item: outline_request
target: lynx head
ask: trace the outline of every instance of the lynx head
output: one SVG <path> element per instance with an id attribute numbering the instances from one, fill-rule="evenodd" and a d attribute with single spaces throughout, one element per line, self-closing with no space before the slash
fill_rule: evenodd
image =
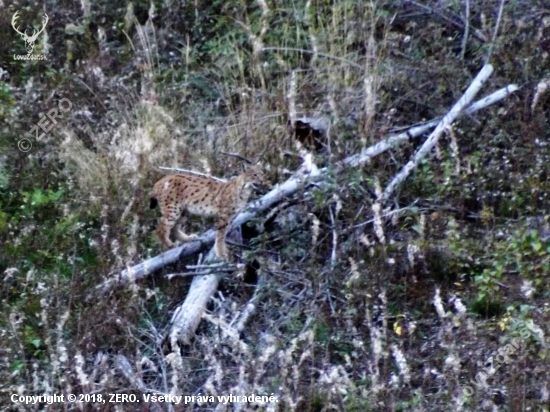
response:
<path id="1" fill-rule="evenodd" d="M 259 187 L 266 188 L 270 187 L 270 185 L 262 170 L 261 165 L 257 164 L 249 167 L 247 171 L 243 173 L 244 178 L 246 182 L 245 186 L 249 188 L 257 188 Z"/>

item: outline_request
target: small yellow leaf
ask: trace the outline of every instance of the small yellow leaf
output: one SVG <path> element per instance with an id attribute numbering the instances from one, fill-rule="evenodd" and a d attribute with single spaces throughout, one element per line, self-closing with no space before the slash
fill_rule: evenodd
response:
<path id="1" fill-rule="evenodd" d="M 395 332 L 398 336 L 401 336 L 403 331 L 402 327 L 400 326 L 398 322 L 395 322 L 393 326 L 393 328 Z"/>
<path id="2" fill-rule="evenodd" d="M 509 317 L 505 317 L 501 319 L 501 320 L 498 324 L 500 328 L 500 329 L 504 331 L 506 328 L 506 324 L 508 323 Z"/>

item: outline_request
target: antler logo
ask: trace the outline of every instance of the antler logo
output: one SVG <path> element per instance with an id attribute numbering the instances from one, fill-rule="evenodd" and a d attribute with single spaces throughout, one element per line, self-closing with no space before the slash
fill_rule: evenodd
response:
<path id="1" fill-rule="evenodd" d="M 43 25 L 41 29 L 39 30 L 34 29 L 34 33 L 30 36 L 26 35 L 26 29 L 25 32 L 21 32 L 16 25 L 16 21 L 18 18 L 18 11 L 12 16 L 12 26 L 17 33 L 21 35 L 26 43 L 26 48 L 29 56 L 34 51 L 34 44 L 39 35 L 43 32 L 49 19 L 47 15 L 44 12 L 44 16 L 42 20 Z"/>

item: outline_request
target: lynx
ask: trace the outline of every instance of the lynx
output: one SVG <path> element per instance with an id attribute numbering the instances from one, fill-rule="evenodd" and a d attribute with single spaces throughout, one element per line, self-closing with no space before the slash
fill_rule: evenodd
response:
<path id="1" fill-rule="evenodd" d="M 217 217 L 215 247 L 216 256 L 228 262 L 228 254 L 226 240 L 229 225 L 235 216 L 245 207 L 255 185 L 268 186 L 262 171 L 258 165 L 252 167 L 234 179 L 227 182 L 220 182 L 211 178 L 192 175 L 179 174 L 166 176 L 156 183 L 151 194 L 151 210 L 159 203 L 162 216 L 160 223 L 156 232 L 161 242 L 168 248 L 176 246 L 170 239 L 171 230 L 178 224 L 175 233 L 177 239 L 184 243 L 198 238 L 195 234 L 187 235 L 181 231 L 187 219 L 186 214 L 208 217 Z"/>

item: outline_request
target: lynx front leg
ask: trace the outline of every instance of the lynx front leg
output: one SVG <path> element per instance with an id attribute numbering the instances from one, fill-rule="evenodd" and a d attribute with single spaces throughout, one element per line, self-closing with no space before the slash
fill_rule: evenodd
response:
<path id="1" fill-rule="evenodd" d="M 179 220 L 175 232 L 176 238 L 182 242 L 189 242 L 194 240 L 198 238 L 197 234 L 193 234 L 187 235 L 184 230 L 185 230 L 187 222 L 187 217 L 183 215 L 182 215 Z"/>
<path id="2" fill-rule="evenodd" d="M 170 239 L 170 234 L 172 229 L 176 222 L 176 221 L 172 220 L 169 218 L 162 217 L 159 225 L 156 232 L 159 239 L 163 243 L 165 247 L 170 248 L 174 247 L 175 245 Z"/>
<path id="3" fill-rule="evenodd" d="M 218 225 L 216 235 L 215 244 L 214 246 L 216 254 L 218 257 L 227 262 L 229 262 L 229 255 L 227 250 L 226 237 L 229 225 L 229 224 L 225 222 Z"/>

